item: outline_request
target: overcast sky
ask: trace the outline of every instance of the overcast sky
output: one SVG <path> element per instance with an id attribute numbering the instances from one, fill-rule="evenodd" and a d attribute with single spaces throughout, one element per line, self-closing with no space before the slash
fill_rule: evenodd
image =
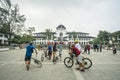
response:
<path id="1" fill-rule="evenodd" d="M 99 30 L 104 30 L 110 32 L 112 32 L 120 30 L 120 0 L 12 0 L 10 1 L 14 4 L 19 4 L 21 14 L 24 14 L 27 19 L 25 25 L 27 28 L 30 27 L 35 27 L 36 31 L 36 32 L 40 32 L 44 31 L 49 28 L 55 31 L 57 26 L 61 24 L 65 26 L 68 32 L 69 31 L 77 31 L 81 32 L 90 33 L 91 36 L 97 36 Z"/>

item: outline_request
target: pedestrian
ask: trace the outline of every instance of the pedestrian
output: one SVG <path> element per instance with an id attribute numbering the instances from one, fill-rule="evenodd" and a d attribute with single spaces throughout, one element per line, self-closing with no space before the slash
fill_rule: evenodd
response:
<path id="1" fill-rule="evenodd" d="M 113 54 L 116 54 L 117 53 L 116 48 L 116 47 L 113 43 L 112 48 Z"/>
<path id="2" fill-rule="evenodd" d="M 60 60 L 61 62 L 62 54 L 62 42 L 60 42 L 59 45 L 59 54 Z"/>
<path id="3" fill-rule="evenodd" d="M 100 52 L 102 52 L 102 44 L 100 44 Z"/>
<path id="4" fill-rule="evenodd" d="M 87 45 L 85 45 L 84 49 L 84 53 L 87 53 Z"/>
<path id="5" fill-rule="evenodd" d="M 55 42 L 53 46 L 53 62 L 55 62 L 55 57 L 57 50 L 57 43 Z"/>
<path id="6" fill-rule="evenodd" d="M 71 48 L 71 43 L 69 43 L 68 46 L 69 52 Z"/>
<path id="7" fill-rule="evenodd" d="M 52 52 L 52 46 L 50 42 L 48 44 L 48 52 L 49 60 L 51 60 Z"/>
<path id="8" fill-rule="evenodd" d="M 99 52 L 99 44 L 97 44 L 97 52 Z"/>
<path id="9" fill-rule="evenodd" d="M 90 45 L 91 44 L 87 43 L 87 53 L 90 54 L 90 51 L 91 47 L 90 49 Z"/>
<path id="10" fill-rule="evenodd" d="M 26 67 L 28 71 L 30 67 L 31 57 L 34 50 L 35 50 L 36 55 L 37 54 L 37 50 L 34 48 L 36 47 L 31 44 L 33 43 L 29 43 L 29 44 L 26 48 L 25 61 Z"/>

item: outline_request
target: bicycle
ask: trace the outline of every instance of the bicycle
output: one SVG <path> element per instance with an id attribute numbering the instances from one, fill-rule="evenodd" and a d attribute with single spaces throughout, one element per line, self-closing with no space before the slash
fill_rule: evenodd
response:
<path id="1" fill-rule="evenodd" d="M 74 59 L 75 55 L 70 55 L 70 57 L 66 57 L 64 60 L 64 64 L 67 68 L 71 68 L 72 67 L 74 63 Z M 91 59 L 84 57 L 83 60 L 84 66 L 85 64 L 85 69 L 88 69 L 92 67 L 92 63 Z"/>
<path id="2" fill-rule="evenodd" d="M 40 69 L 42 66 L 42 62 L 41 61 L 37 59 L 37 55 L 36 54 L 36 58 L 31 57 L 31 59 L 33 59 L 35 64 L 37 64 Z"/>
<path id="3" fill-rule="evenodd" d="M 47 57 L 45 58 L 49 59 L 49 55 L 47 53 L 47 49 L 44 49 L 43 53 L 41 55 L 41 61 L 44 61 L 44 57 Z"/>

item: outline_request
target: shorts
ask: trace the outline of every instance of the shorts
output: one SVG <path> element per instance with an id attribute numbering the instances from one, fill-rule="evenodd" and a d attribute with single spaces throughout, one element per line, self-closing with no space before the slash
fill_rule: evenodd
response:
<path id="1" fill-rule="evenodd" d="M 83 57 L 80 53 L 80 55 L 78 55 L 77 59 L 79 63 L 82 63 L 83 61 Z"/>
<path id="2" fill-rule="evenodd" d="M 31 61 L 31 57 L 25 57 L 25 61 Z"/>
<path id="3" fill-rule="evenodd" d="M 56 54 L 56 52 L 54 50 L 53 53 L 54 57 Z"/>
<path id="4" fill-rule="evenodd" d="M 62 50 L 61 51 L 60 49 L 59 54 L 62 54 Z"/>
<path id="5" fill-rule="evenodd" d="M 48 51 L 48 55 L 52 55 L 52 51 Z"/>

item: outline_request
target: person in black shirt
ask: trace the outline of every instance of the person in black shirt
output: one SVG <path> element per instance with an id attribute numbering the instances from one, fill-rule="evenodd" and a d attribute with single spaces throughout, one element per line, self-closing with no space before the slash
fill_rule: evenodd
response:
<path id="1" fill-rule="evenodd" d="M 56 47 L 57 43 L 55 41 L 55 44 L 53 46 L 53 62 L 54 62 L 57 49 L 57 45 Z"/>

